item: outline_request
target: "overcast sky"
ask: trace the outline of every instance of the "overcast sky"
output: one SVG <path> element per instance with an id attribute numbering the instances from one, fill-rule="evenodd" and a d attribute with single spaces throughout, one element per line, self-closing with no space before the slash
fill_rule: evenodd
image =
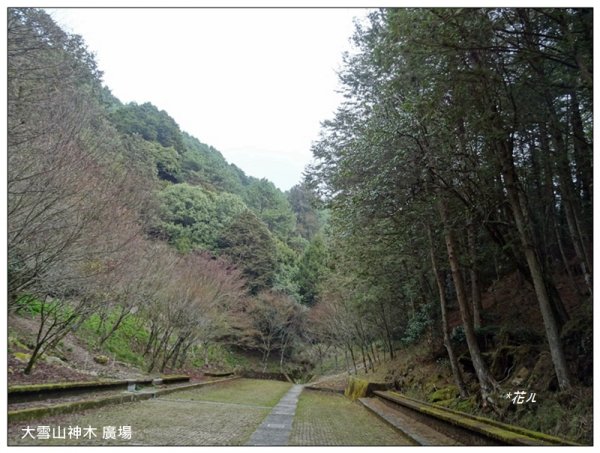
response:
<path id="1" fill-rule="evenodd" d="M 64 30 L 82 35 L 104 74 L 104 82 L 122 102 L 150 102 L 169 113 L 183 130 L 221 151 L 227 160 L 236 164 L 249 175 L 268 178 L 284 191 L 299 182 L 305 166 L 311 160 L 310 145 L 318 136 L 320 122 L 331 117 L 341 99 L 337 74 L 342 64 L 342 52 L 351 49 L 350 38 L 354 30 L 353 17 L 365 17 L 365 9 L 47 9 Z"/>

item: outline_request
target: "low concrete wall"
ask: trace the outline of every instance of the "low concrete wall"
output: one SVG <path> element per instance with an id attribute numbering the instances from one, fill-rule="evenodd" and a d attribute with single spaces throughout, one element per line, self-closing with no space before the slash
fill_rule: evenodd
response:
<path id="1" fill-rule="evenodd" d="M 372 396 L 374 391 L 379 390 L 387 390 L 390 386 L 385 383 L 372 382 L 354 377 L 350 376 L 345 390 L 344 395 L 354 401 L 358 399 L 364 397 Z"/>
<path id="2" fill-rule="evenodd" d="M 486 418 L 465 413 L 417 400 L 394 392 L 380 391 L 374 391 L 375 395 L 383 399 L 386 403 L 418 420 L 431 426 L 435 426 L 439 431 L 458 440 L 466 445 L 507 445 L 530 446 L 552 446 L 565 445 L 578 446 L 579 444 L 553 436 L 500 422 Z"/>
<path id="3" fill-rule="evenodd" d="M 138 385 L 152 385 L 153 378 L 149 378 L 126 380 L 105 380 L 82 382 L 70 382 L 43 384 L 8 386 L 8 399 L 9 403 L 15 403 L 36 401 L 61 396 L 72 396 L 92 392 L 113 391 L 120 388 L 127 389 L 129 383 L 134 383 Z M 168 375 L 160 377 L 164 384 L 189 381 L 190 377 L 186 375 Z"/>
<path id="4" fill-rule="evenodd" d="M 344 390 L 342 389 L 335 389 L 310 385 L 305 385 L 304 389 L 307 390 L 318 391 L 323 392 L 334 393 L 344 395 Z"/>
<path id="5" fill-rule="evenodd" d="M 89 409 L 115 404 L 145 400 L 179 391 L 187 390 L 240 378 L 236 376 L 229 378 L 192 384 L 173 388 L 159 389 L 147 392 L 131 393 L 125 393 L 108 397 L 67 403 L 44 407 L 22 409 L 8 412 L 8 421 L 12 422 L 36 419 L 54 415 L 78 412 Z"/>
<path id="6" fill-rule="evenodd" d="M 234 372 L 231 371 L 227 372 L 224 371 L 220 372 L 212 372 L 208 371 L 204 373 L 205 376 L 218 377 L 225 377 L 229 376 L 234 375 Z"/>
<path id="7" fill-rule="evenodd" d="M 292 380 L 284 373 L 272 372 L 263 372 L 251 370 L 245 370 L 240 373 L 240 377 L 255 379 L 275 380 L 289 382 Z"/>

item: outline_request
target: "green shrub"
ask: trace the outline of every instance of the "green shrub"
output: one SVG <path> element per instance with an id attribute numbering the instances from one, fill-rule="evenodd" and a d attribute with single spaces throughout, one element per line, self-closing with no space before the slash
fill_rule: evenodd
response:
<path id="1" fill-rule="evenodd" d="M 133 315 L 129 315 L 122 322 L 118 328 L 106 341 L 102 347 L 117 360 L 129 363 L 138 366 L 144 366 L 144 359 L 139 351 L 145 344 L 148 338 L 148 332 L 144 327 L 139 316 Z M 98 333 L 101 320 L 99 315 L 94 314 L 83 323 L 80 329 L 81 331 L 79 336 L 86 341 L 90 349 L 96 348 L 98 345 L 102 336 L 113 326 L 117 319 L 118 315 L 118 310 L 112 310 L 108 315 L 103 329 Z"/>
<path id="2" fill-rule="evenodd" d="M 466 344 L 466 336 L 464 330 L 464 326 L 460 325 L 452 329 L 451 333 L 450 338 L 452 342 L 458 345 L 462 344 Z"/>
<path id="3" fill-rule="evenodd" d="M 402 345 L 408 345 L 413 344 L 420 340 L 425 331 L 432 323 L 432 317 L 431 313 L 433 308 L 431 304 L 425 304 L 420 306 L 416 312 L 409 320 L 405 329 L 403 338 L 401 340 Z"/>
<path id="4" fill-rule="evenodd" d="M 34 317 L 40 313 L 43 302 L 39 299 L 32 295 L 24 294 L 17 299 L 16 304 L 16 312 L 21 315 L 27 315 L 30 317 Z"/>

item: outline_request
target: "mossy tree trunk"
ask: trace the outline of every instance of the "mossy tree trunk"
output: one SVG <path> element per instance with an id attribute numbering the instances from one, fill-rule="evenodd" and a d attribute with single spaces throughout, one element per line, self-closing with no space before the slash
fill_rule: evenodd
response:
<path id="1" fill-rule="evenodd" d="M 33 369 L 33 367 L 35 364 L 40 354 L 39 354 L 41 347 L 42 346 L 38 343 L 33 350 L 31 354 L 30 359 L 27 364 L 25 369 L 24 370 L 24 374 L 29 375 Z"/>
<path id="2" fill-rule="evenodd" d="M 350 372 L 350 366 L 348 358 L 348 353 L 347 349 L 344 348 L 344 356 L 346 368 L 345 368 L 348 373 Z"/>
<path id="3" fill-rule="evenodd" d="M 362 358 L 363 368 L 366 374 L 367 372 L 368 374 L 368 368 L 366 360 L 365 353 L 364 345 L 361 342 L 360 346 L 361 356 Z"/>

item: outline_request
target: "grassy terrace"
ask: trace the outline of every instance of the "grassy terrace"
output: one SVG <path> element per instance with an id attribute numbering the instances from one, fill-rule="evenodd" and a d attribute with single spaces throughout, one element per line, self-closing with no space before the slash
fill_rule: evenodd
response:
<path id="1" fill-rule="evenodd" d="M 341 395 L 325 392 L 305 390 L 300 397 L 294 421 L 289 445 L 412 445 L 407 439 L 393 428 L 373 414 L 357 402 L 353 402 Z"/>
<path id="2" fill-rule="evenodd" d="M 177 392 L 147 401 L 109 406 L 80 413 L 49 417 L 42 420 L 15 423 L 9 424 L 8 445 L 243 445 L 285 393 L 290 389 L 291 384 L 283 382 L 251 379 L 240 379 L 197 389 Z M 340 395 L 330 393 L 305 390 L 300 396 L 290 440 L 290 445 L 408 445 L 407 439 L 356 402 L 352 402 Z M 69 437 L 68 429 L 75 426 L 96 428 L 96 438 Z M 50 439 L 43 440 L 37 439 L 37 429 L 43 426 L 50 426 Z M 116 439 L 103 439 L 103 427 L 116 427 Z M 124 439 L 118 435 L 120 426 L 131 426 L 131 439 Z M 65 430 L 65 439 L 52 439 L 52 431 L 60 428 Z M 23 439 L 27 425 L 31 428 L 34 439 L 29 436 Z"/>
<path id="3" fill-rule="evenodd" d="M 197 390 L 193 390 L 177 392 L 167 396 L 168 399 L 174 399 L 236 404 L 241 405 L 260 406 L 273 407 L 291 387 L 290 383 L 277 381 L 246 379 L 240 379 L 235 381 L 203 387 Z"/>
<path id="4" fill-rule="evenodd" d="M 240 445 L 244 444 L 271 409 L 289 388 L 291 384 L 280 382 L 242 379 L 199 389 L 173 393 L 157 399 L 104 407 L 100 409 L 86 411 L 82 413 L 51 417 L 41 420 L 9 424 L 8 445 L 193 445 Z M 96 438 L 78 438 L 52 439 L 52 429 L 66 428 L 70 426 L 89 427 L 96 428 Z M 114 426 L 117 430 L 116 439 L 101 439 L 104 426 Z M 46 440 L 37 439 L 37 426 L 50 426 L 50 438 Z M 118 436 L 119 426 L 131 426 L 132 435 L 130 440 Z M 27 426 L 33 429 L 32 433 L 36 440 L 29 437 L 22 439 Z"/>

